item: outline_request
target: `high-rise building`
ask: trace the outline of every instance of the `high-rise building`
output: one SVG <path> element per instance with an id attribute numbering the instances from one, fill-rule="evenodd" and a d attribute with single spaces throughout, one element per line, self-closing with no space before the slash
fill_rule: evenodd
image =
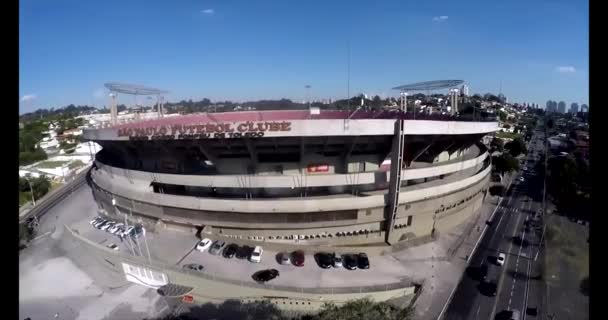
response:
<path id="1" fill-rule="evenodd" d="M 589 112 L 589 108 L 587 104 L 582 104 L 581 107 L 581 112 Z"/>
<path id="2" fill-rule="evenodd" d="M 546 112 L 554 112 L 556 111 L 555 102 L 551 100 L 548 100 L 546 104 Z"/>
<path id="3" fill-rule="evenodd" d="M 564 101 L 560 101 L 558 104 L 557 108 L 558 112 L 564 114 L 566 111 L 566 103 Z"/>
<path id="4" fill-rule="evenodd" d="M 579 107 L 577 103 L 572 103 L 570 107 L 570 113 L 576 114 L 577 112 L 578 114 Z"/>
<path id="5" fill-rule="evenodd" d="M 465 84 L 466 85 L 462 85 L 460 92 L 461 95 L 464 96 L 469 96 L 469 87 Z"/>

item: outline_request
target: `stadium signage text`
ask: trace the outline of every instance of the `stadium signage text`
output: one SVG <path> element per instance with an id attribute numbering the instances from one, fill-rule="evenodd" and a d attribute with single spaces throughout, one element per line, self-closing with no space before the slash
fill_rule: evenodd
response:
<path id="1" fill-rule="evenodd" d="M 117 133 L 119 137 L 128 137 L 133 140 L 140 140 L 175 139 L 217 139 L 230 138 L 253 137 L 263 137 L 266 132 L 280 132 L 291 131 L 291 122 L 278 122 L 266 121 L 254 122 L 248 121 L 239 123 L 213 123 L 186 125 L 165 125 L 135 128 L 120 128 Z"/>

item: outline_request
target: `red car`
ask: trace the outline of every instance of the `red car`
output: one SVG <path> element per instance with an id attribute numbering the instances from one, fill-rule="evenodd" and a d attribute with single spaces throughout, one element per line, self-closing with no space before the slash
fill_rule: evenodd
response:
<path id="1" fill-rule="evenodd" d="M 303 251 L 299 250 L 298 251 L 294 251 L 292 254 L 292 264 L 299 267 L 304 266 L 305 260 L 305 255 Z"/>

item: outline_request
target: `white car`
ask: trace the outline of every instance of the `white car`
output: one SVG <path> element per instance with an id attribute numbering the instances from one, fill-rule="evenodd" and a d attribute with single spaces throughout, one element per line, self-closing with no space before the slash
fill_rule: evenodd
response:
<path id="1" fill-rule="evenodd" d="M 115 244 L 111 243 L 113 244 L 109 244 L 107 247 L 113 250 L 117 251 L 119 250 L 119 246 Z"/>
<path id="2" fill-rule="evenodd" d="M 109 228 L 106 230 L 112 234 L 116 234 L 121 228 L 119 228 L 125 224 L 122 223 L 118 223 Z"/>
<path id="3" fill-rule="evenodd" d="M 524 177 L 519 177 L 519 181 L 522 182 L 524 182 Z"/>
<path id="4" fill-rule="evenodd" d="M 506 255 L 504 253 L 500 253 L 497 258 L 497 264 L 501 266 L 504 265 L 505 259 L 506 259 Z"/>
<path id="5" fill-rule="evenodd" d="M 133 226 L 129 226 L 129 227 L 124 230 L 126 231 L 124 231 L 119 235 L 123 236 L 127 236 L 130 235 L 133 231 L 135 227 Z"/>
<path id="6" fill-rule="evenodd" d="M 256 246 L 251 254 L 250 259 L 248 259 L 252 262 L 257 263 L 261 262 L 262 252 L 263 254 L 263 248 L 260 246 Z"/>
<path id="7" fill-rule="evenodd" d="M 115 222 L 109 222 L 107 223 L 102 226 L 101 226 L 100 230 L 105 231 L 107 230 L 115 224 Z"/>
<path id="8" fill-rule="evenodd" d="M 203 252 L 210 247 L 212 242 L 210 239 L 206 238 L 203 238 L 196 246 L 196 250 Z"/>
<path id="9" fill-rule="evenodd" d="M 99 217 L 96 217 L 90 221 L 91 226 L 92 225 L 96 225 L 95 224 L 102 221 L 104 219 L 102 218 L 98 216 Z"/>

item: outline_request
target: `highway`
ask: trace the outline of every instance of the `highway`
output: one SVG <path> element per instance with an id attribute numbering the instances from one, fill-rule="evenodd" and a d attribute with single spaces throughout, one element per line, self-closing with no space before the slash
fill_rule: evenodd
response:
<path id="1" fill-rule="evenodd" d="M 533 221 L 536 214 L 541 212 L 543 184 L 542 176 L 534 173 L 526 173 L 522 171 L 515 178 L 499 206 L 489 226 L 472 258 L 465 274 L 460 281 L 443 319 L 455 320 L 474 319 L 502 319 L 506 310 L 520 310 L 522 319 L 541 317 L 525 315 L 527 307 L 533 308 L 540 305 L 543 292 L 541 281 L 537 279 L 539 265 L 534 260 L 538 250 L 542 229 L 533 226 L 541 224 Z M 480 292 L 478 270 L 483 263 L 488 266 L 487 280 L 497 284 L 496 296 L 486 296 Z M 534 135 L 529 146 L 529 152 L 524 165 L 531 171 L 540 158 L 534 159 L 533 154 L 542 148 L 540 133 Z M 499 253 L 506 253 L 505 265 L 499 266 L 495 260 Z M 524 177 L 524 182 L 519 181 L 519 177 Z"/>

